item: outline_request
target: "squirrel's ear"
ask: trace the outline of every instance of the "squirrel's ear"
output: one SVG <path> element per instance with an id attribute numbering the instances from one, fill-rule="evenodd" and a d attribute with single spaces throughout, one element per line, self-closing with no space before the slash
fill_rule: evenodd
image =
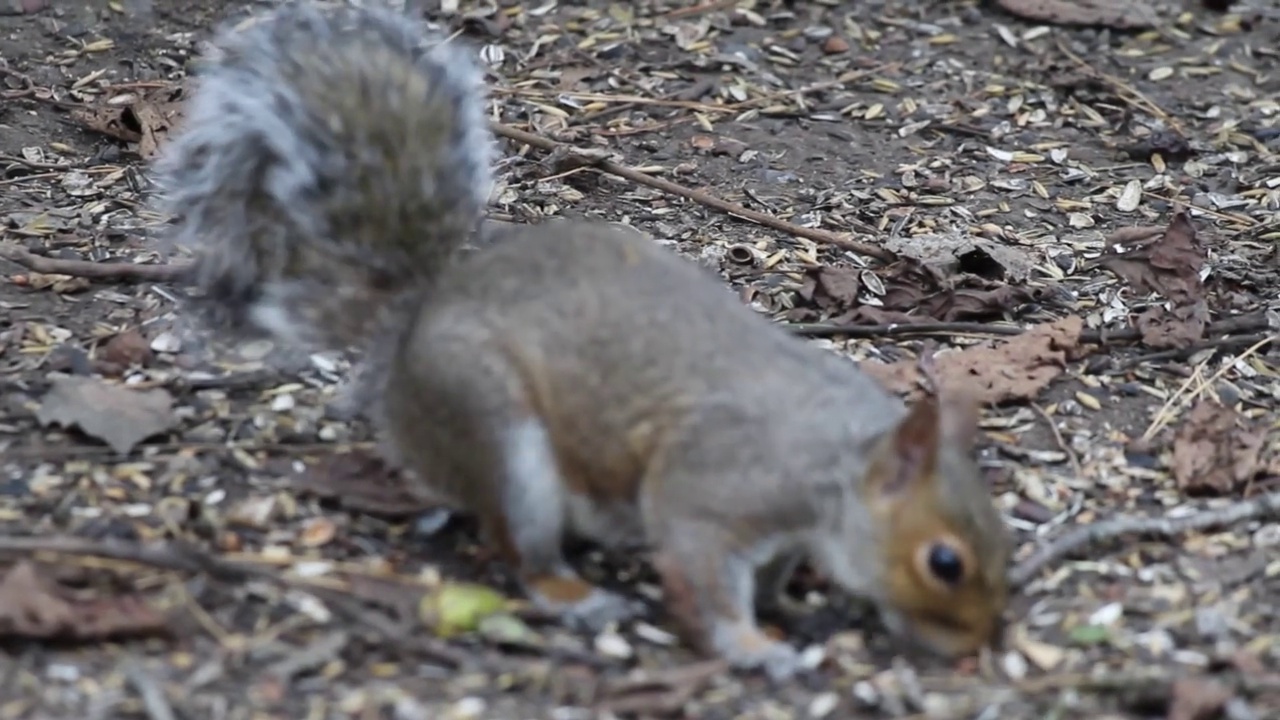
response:
<path id="1" fill-rule="evenodd" d="M 936 463 L 939 444 L 944 430 L 943 420 L 944 416 L 936 398 L 927 396 L 911 406 L 906 416 L 894 427 L 888 430 L 881 438 L 876 456 L 873 460 L 873 470 L 868 477 L 877 492 L 887 495 L 897 494 L 916 483 L 931 477 Z"/>

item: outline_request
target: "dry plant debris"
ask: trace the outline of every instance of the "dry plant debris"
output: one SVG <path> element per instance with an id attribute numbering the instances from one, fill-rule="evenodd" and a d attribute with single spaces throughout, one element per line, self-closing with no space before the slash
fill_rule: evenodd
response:
<path id="1" fill-rule="evenodd" d="M 1122 277 L 1136 293 L 1159 293 L 1171 307 L 1167 309 L 1160 304 L 1153 305 L 1136 318 L 1136 325 L 1142 332 L 1143 342 L 1154 348 L 1185 347 L 1201 339 L 1209 318 L 1209 312 L 1200 275 L 1206 261 L 1206 251 L 1197 239 L 1195 227 L 1185 212 L 1178 212 L 1163 233 L 1148 235 L 1148 228 L 1136 228 L 1126 232 L 1117 232 L 1109 238 L 1112 248 L 1133 243 L 1139 247 L 1104 259 L 1103 265 Z"/>
<path id="2" fill-rule="evenodd" d="M 1203 398 L 1188 412 L 1173 438 L 1173 475 L 1182 489 L 1191 494 L 1211 493 L 1218 494 L 1229 493 L 1247 485 L 1267 466 L 1262 453 L 1266 437 L 1266 428 L 1254 426 L 1234 408 L 1224 406 L 1216 401 Z"/>
<path id="3" fill-rule="evenodd" d="M 168 635 L 170 628 L 167 618 L 144 599 L 134 595 L 118 595 L 103 597 L 86 597 L 77 594 L 48 577 L 34 563 L 23 560 L 4 570 L 0 585 L 0 637 L 88 642 L 143 636 Z"/>
<path id="4" fill-rule="evenodd" d="M 1145 0 L 997 0 L 997 4 L 1007 12 L 1032 21 L 1069 25 L 1085 25 L 1106 26 L 1118 29 L 1150 28 L 1159 21 L 1155 8 Z"/>
<path id="5" fill-rule="evenodd" d="M 467 525 L 405 490 L 372 452 L 366 427 L 329 409 L 347 358 L 280 358 L 268 344 L 227 344 L 191 331 L 182 304 L 185 257 L 154 241 L 166 221 L 147 212 L 145 159 L 163 150 L 208 27 L 245 3 L 90 3 L 87 7 L 30 2 L 0 18 L 0 548 L 6 583 L 35 568 L 20 597 L 45 609 L 103 602 L 102 618 L 161 607 L 176 639 L 96 643 L 92 632 L 8 654 L 0 716 L 297 717 L 739 717 L 1263 718 L 1280 714 L 1276 547 L 1280 476 L 1275 428 L 1280 282 L 1273 255 L 1280 236 L 1280 137 L 1273 2 L 1167 2 L 737 2 L 421 3 L 446 30 L 482 49 L 494 88 L 493 117 L 505 149 L 491 222 L 586 216 L 630 223 L 717 270 L 753 307 L 882 374 L 909 398 L 919 391 L 919 356 L 984 395 L 982 459 L 1021 546 L 1008 648 L 957 665 L 900 655 L 870 616 L 842 604 L 811 570 L 793 588 L 817 606 L 813 617 L 782 627 L 815 664 L 812 680 L 778 688 L 695 661 L 656 614 L 596 637 L 578 637 L 522 607 Z M 133 394 L 167 390 L 171 407 L 102 444 L 92 428 L 139 419 L 92 410 L 102 387 Z M 653 600 L 659 591 L 640 559 L 602 557 L 588 547 L 581 556 L 592 578 Z M 52 377 L 94 379 L 57 410 L 78 432 L 40 421 Z"/>
<path id="6" fill-rule="evenodd" d="M 119 454 L 126 455 L 142 441 L 173 429 L 177 424 L 172 397 L 165 389 L 135 390 L 90 377 L 63 376 L 54 378 L 35 415 L 43 425 L 57 424 L 66 427 L 77 427 L 84 432 L 105 442 Z"/>
<path id="7" fill-rule="evenodd" d="M 961 350 L 934 355 L 932 361 L 942 390 L 961 390 L 972 394 L 979 402 L 994 404 L 1008 401 L 1033 399 L 1052 381 L 1066 371 L 1072 352 L 1079 349 L 1078 342 L 1083 323 L 1078 317 L 1067 317 L 1062 320 L 1035 326 L 1022 335 L 987 346 L 972 345 Z M 918 398 L 922 378 L 918 362 L 902 360 L 891 364 L 865 363 L 865 369 L 892 391 L 913 400 Z"/>

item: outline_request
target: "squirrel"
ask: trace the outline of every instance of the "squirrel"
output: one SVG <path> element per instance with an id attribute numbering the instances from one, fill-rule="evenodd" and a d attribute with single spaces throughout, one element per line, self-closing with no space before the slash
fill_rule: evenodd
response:
<path id="1" fill-rule="evenodd" d="M 432 44 L 423 25 L 388 10 L 292 3 L 216 40 L 223 56 L 207 68 L 162 164 L 179 235 L 203 248 L 201 280 L 217 300 L 285 341 L 343 346 L 380 332 L 385 358 L 373 367 L 371 424 L 381 444 L 423 494 L 478 519 L 484 541 L 507 563 L 528 600 L 578 629 L 595 630 L 634 618 L 639 604 L 584 579 L 565 557 L 564 540 L 571 535 L 611 547 L 646 547 L 662 584 L 665 608 L 692 648 L 781 680 L 805 669 L 796 647 L 765 632 L 755 617 L 759 609 L 796 610 L 782 594 L 793 569 L 806 560 L 850 594 L 872 601 L 892 635 L 943 656 L 962 656 L 999 641 L 1011 540 L 973 456 L 979 408 L 960 395 L 932 395 L 908 407 L 847 359 L 800 338 L 746 306 L 713 273 L 633 228 L 599 221 L 554 221 L 501 228 L 476 252 L 456 253 L 483 213 L 496 144 L 486 133 L 479 76 L 468 51 L 453 44 Z"/>

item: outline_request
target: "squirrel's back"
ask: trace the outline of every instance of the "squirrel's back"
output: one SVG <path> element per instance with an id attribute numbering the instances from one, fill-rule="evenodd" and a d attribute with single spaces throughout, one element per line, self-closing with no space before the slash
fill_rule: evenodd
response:
<path id="1" fill-rule="evenodd" d="M 486 122 L 482 73 L 468 50 L 430 35 L 424 24 L 389 9 L 294 2 L 220 32 L 214 40 L 215 55 L 199 74 L 182 123 L 157 165 L 162 208 L 177 217 L 173 239 L 197 252 L 194 282 L 235 326 L 254 326 L 286 340 L 324 348 L 345 348 L 367 335 L 398 294 L 425 284 L 470 236 L 481 217 L 490 192 L 495 148 Z"/>
<path id="2" fill-rule="evenodd" d="M 620 416 L 641 406 L 709 397 L 731 398 L 742 407 L 764 412 L 785 396 L 790 402 L 817 407 L 852 402 L 868 410 L 868 434 L 895 421 L 902 413 L 901 403 L 848 360 L 797 339 L 748 307 L 711 272 L 635 230 L 600 222 L 557 221 L 508 229 L 519 241 L 505 241 L 500 233 L 486 250 L 468 257 L 438 283 L 398 355 L 413 362 L 430 362 L 432 336 L 439 331 L 452 335 L 474 325 L 476 332 L 493 336 L 534 375 L 544 394 L 554 398 L 560 420 L 584 423 L 583 441 L 614 421 L 620 428 L 636 419 Z"/>

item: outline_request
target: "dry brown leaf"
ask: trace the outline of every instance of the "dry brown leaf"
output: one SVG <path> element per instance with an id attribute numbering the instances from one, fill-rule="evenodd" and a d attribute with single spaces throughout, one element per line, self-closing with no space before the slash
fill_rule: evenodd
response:
<path id="1" fill-rule="evenodd" d="M 943 391 L 962 391 L 972 395 L 978 402 L 993 403 L 1032 398 L 1063 372 L 1071 351 L 1077 348 L 1084 321 L 1077 317 L 1070 316 L 1054 322 L 1036 325 L 1023 334 L 992 345 L 971 346 L 963 350 L 936 355 L 931 361 Z M 864 363 L 862 368 L 893 392 L 915 399 L 921 393 L 919 364 L 911 359 L 888 364 Z"/>
<path id="2" fill-rule="evenodd" d="M 825 266 L 810 273 L 810 282 L 803 291 L 807 299 L 813 300 L 820 306 L 841 309 L 856 305 L 858 296 L 862 289 L 861 271 L 853 268 Z"/>
<path id="3" fill-rule="evenodd" d="M 1183 491 L 1190 494 L 1205 493 L 1227 493 L 1247 482 L 1266 467 L 1261 452 L 1265 441 L 1265 430 L 1250 426 L 1240 413 L 1213 400 L 1203 398 L 1192 409 L 1175 434 L 1173 448 L 1173 476 Z"/>
<path id="4" fill-rule="evenodd" d="M 120 454 L 127 454 L 138 444 L 146 439 L 174 428 L 178 422 L 172 408 L 173 397 L 164 389 L 136 390 L 90 377 L 76 376 L 56 377 L 36 413 L 38 420 L 44 425 L 58 424 L 64 427 L 78 427 L 82 432 L 105 442 Z"/>
<path id="5" fill-rule="evenodd" d="M 21 637 L 35 639 L 86 640 L 101 640 L 130 636 L 163 634 L 169 630 L 167 620 L 140 597 L 127 595 L 88 599 L 75 598 L 52 581 L 40 575 L 33 563 L 21 561 L 9 568 L 0 581 L 0 637 Z"/>
<path id="6" fill-rule="evenodd" d="M 1144 240 L 1132 240 L 1141 246 L 1121 255 L 1106 258 L 1100 263 L 1121 277 L 1139 294 L 1157 293 L 1165 297 L 1173 307 L 1167 310 L 1161 306 L 1151 306 L 1136 319 L 1136 326 L 1142 333 L 1144 343 L 1155 348 L 1185 348 L 1203 337 L 1209 314 L 1200 274 L 1206 260 L 1206 253 L 1187 214 L 1180 211 L 1172 219 L 1165 231 L 1158 236 L 1143 234 Z M 1112 248 L 1128 239 L 1117 233 L 1110 238 Z"/>
<path id="7" fill-rule="evenodd" d="M 1044 290 L 1010 285 L 967 273 L 948 275 L 941 265 L 928 265 L 907 257 L 877 273 L 876 277 L 884 290 L 878 306 L 861 304 L 857 298 L 867 287 L 866 271 L 850 268 L 823 268 L 812 271 L 799 294 L 834 323 L 901 323 L 975 321 L 998 317 L 1020 304 L 1040 297 Z"/>
<path id="8" fill-rule="evenodd" d="M 1220 682 L 1206 678 L 1185 677 L 1174 680 L 1171 690 L 1171 698 L 1168 709 L 1167 720 L 1207 720 L 1218 717 L 1226 703 L 1234 696 L 1232 690 Z"/>
<path id="9" fill-rule="evenodd" d="M 184 85 L 177 85 L 153 88 L 140 93 L 133 102 L 125 104 L 107 104 L 118 101 L 118 96 L 105 97 L 101 104 L 72 110 L 71 117 L 87 129 L 129 143 L 138 143 L 137 151 L 143 159 L 150 159 L 156 156 L 168 135 L 181 120 L 183 99 L 185 92 Z"/>
<path id="10" fill-rule="evenodd" d="M 1118 29 L 1138 29 L 1153 27 L 1159 21 L 1155 10 L 1151 5 L 1141 0 L 997 0 L 998 5 L 1007 12 L 1035 22 L 1066 25 L 1103 26 Z"/>
<path id="11" fill-rule="evenodd" d="M 337 500 L 347 509 L 370 514 L 392 517 L 407 517 L 438 508 L 440 503 L 424 497 L 422 493 L 410 487 L 405 475 L 392 469 L 374 453 L 361 451 L 330 455 L 322 461 L 311 464 L 303 472 L 290 475 L 292 484 L 298 489 L 324 498 Z"/>
<path id="12" fill-rule="evenodd" d="M 933 268 L 941 275 L 972 273 L 991 280 L 1023 281 L 1030 277 L 1035 262 L 1027 250 L 1012 244 L 1000 243 L 973 236 L 966 232 L 894 236 L 884 241 L 883 248 L 901 257 L 911 259 Z"/>
<path id="13" fill-rule="evenodd" d="M 137 328 L 131 328 L 115 335 L 102 346 L 99 356 L 101 360 L 126 367 L 135 366 L 145 366 L 152 360 L 153 354 L 148 341 Z"/>

